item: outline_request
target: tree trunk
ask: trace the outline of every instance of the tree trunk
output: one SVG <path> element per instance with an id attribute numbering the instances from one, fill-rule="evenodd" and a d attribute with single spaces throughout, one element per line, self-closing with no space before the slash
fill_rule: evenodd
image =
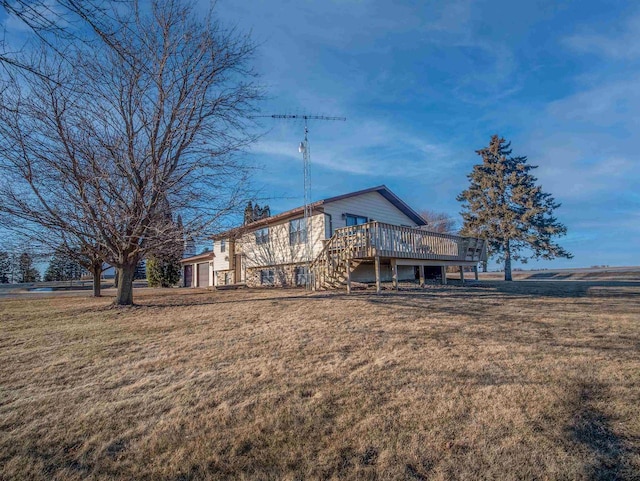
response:
<path id="1" fill-rule="evenodd" d="M 102 262 L 98 265 L 94 264 L 91 269 L 92 274 L 93 278 L 93 297 L 101 297 L 101 278 L 100 278 L 102 271 Z"/>
<path id="2" fill-rule="evenodd" d="M 504 251 L 505 259 L 505 281 L 512 281 L 512 280 L 511 257 L 509 241 L 506 241 L 505 246 L 505 253 Z"/>
<path id="3" fill-rule="evenodd" d="M 133 305 L 133 283 L 136 266 L 138 264 L 134 263 L 130 265 L 124 265 L 117 269 L 117 294 L 115 302 L 116 305 Z"/>
<path id="4" fill-rule="evenodd" d="M 114 267 L 114 283 L 113 287 L 116 288 L 118 287 L 118 278 L 119 274 L 118 269 Z"/>
<path id="5" fill-rule="evenodd" d="M 483 261 L 482 264 L 482 272 L 486 273 L 487 271 L 488 273 L 488 263 L 487 261 Z"/>

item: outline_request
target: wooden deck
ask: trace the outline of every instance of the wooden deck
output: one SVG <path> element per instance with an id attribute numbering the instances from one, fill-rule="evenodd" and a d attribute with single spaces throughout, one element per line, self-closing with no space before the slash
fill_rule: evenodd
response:
<path id="1" fill-rule="evenodd" d="M 484 260 L 485 252 L 485 242 L 481 239 L 431 232 L 415 228 L 392 225 L 374 221 L 365 224 L 336 229 L 334 236 L 324 245 L 328 252 L 348 251 L 351 259 L 371 259 L 377 257 L 389 258 L 476 262 Z"/>
<path id="2" fill-rule="evenodd" d="M 377 283 L 380 283 L 379 267 L 381 259 L 389 259 L 394 270 L 394 278 L 397 278 L 397 264 L 413 265 L 472 265 L 485 260 L 487 256 L 485 240 L 438 233 L 416 228 L 400 226 L 374 221 L 365 224 L 337 229 L 332 237 L 325 244 L 321 252 L 311 265 L 317 284 L 330 284 L 345 281 L 349 287 L 352 263 L 367 260 L 375 260 Z"/>

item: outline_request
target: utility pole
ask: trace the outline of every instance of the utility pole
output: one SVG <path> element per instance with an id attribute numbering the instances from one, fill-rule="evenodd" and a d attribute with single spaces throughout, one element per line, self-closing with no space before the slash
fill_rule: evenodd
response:
<path id="1" fill-rule="evenodd" d="M 306 265 L 305 286 L 309 290 L 312 285 L 310 267 L 312 260 L 312 251 L 313 247 L 312 242 L 312 209 L 311 186 L 310 161 L 310 148 L 308 138 L 308 120 L 338 121 L 346 121 L 346 117 L 342 117 L 315 115 L 281 114 L 273 114 L 271 115 L 262 115 L 252 116 L 256 118 L 291 119 L 293 120 L 300 119 L 304 120 L 304 139 L 299 146 L 299 152 L 303 154 L 303 175 L 304 197 L 304 219 L 306 236 L 305 243 L 305 261 Z"/>

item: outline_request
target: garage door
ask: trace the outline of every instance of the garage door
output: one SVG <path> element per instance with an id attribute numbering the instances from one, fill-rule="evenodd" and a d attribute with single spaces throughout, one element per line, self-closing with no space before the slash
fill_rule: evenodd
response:
<path id="1" fill-rule="evenodd" d="M 197 265 L 198 273 L 198 287 L 207 287 L 209 284 L 209 262 L 205 263 L 200 263 Z"/>
<path id="2" fill-rule="evenodd" d="M 190 265 L 185 265 L 184 270 L 184 283 L 185 287 L 191 287 L 192 285 L 193 275 L 192 271 L 194 266 Z"/>

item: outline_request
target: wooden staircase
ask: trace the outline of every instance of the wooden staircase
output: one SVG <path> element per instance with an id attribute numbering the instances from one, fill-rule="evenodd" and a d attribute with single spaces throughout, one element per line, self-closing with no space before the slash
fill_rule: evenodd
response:
<path id="1" fill-rule="evenodd" d="M 339 289 L 348 284 L 351 272 L 364 261 L 362 259 L 355 257 L 356 253 L 355 245 L 358 239 L 354 237 L 347 238 L 336 232 L 325 244 L 322 251 L 311 264 L 311 269 L 315 290 Z"/>

